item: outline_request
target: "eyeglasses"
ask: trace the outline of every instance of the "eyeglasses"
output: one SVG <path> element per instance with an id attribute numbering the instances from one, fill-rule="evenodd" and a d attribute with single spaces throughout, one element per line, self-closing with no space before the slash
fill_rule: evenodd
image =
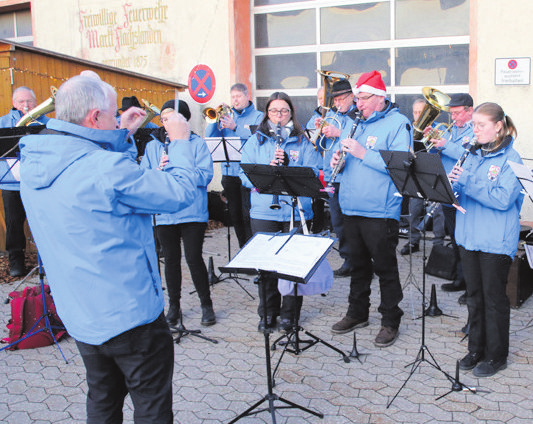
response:
<path id="1" fill-rule="evenodd" d="M 276 115 L 281 113 L 282 115 L 286 115 L 290 113 L 290 110 L 288 109 L 280 109 L 282 110 L 274 109 L 268 109 L 268 113 L 270 113 Z"/>
<path id="2" fill-rule="evenodd" d="M 363 96 L 360 96 L 356 97 L 356 100 L 359 101 L 367 101 L 369 99 L 374 96 L 374 94 L 370 94 L 372 95 L 361 97 Z"/>
<path id="3" fill-rule="evenodd" d="M 334 102 L 337 101 L 343 101 L 350 97 L 352 94 L 353 93 L 348 93 L 343 96 L 340 96 L 334 97 Z"/>

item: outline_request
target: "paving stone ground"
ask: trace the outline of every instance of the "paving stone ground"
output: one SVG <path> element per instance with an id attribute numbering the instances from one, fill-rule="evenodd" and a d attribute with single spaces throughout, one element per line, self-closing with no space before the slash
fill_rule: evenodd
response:
<path id="1" fill-rule="evenodd" d="M 401 304 L 404 313 L 399 338 L 393 346 L 381 349 L 374 346 L 373 341 L 380 327 L 379 286 L 376 278 L 372 285 L 370 326 L 355 331 L 358 356 L 346 364 L 339 353 L 320 342 L 297 355 L 287 352 L 279 363 L 282 346 L 272 352 L 272 367 L 278 366 L 273 394 L 325 416 L 321 419 L 297 408 L 275 410 L 276 422 L 293 424 L 314 423 L 334 424 L 355 423 L 501 423 L 516 424 L 533 422 L 533 318 L 531 297 L 518 309 L 512 309 L 510 348 L 507 369 L 490 378 L 480 379 L 467 372 L 460 372 L 460 382 L 474 391 L 451 391 L 452 385 L 447 376 L 455 377 L 456 361 L 466 354 L 468 344 L 460 330 L 466 322 L 466 307 L 456 303 L 460 293 L 444 293 L 439 287 L 445 281 L 429 275 L 425 279 L 427 301 L 432 285 L 436 286 L 437 304 L 444 315 L 425 318 L 425 344 L 422 346 L 422 252 L 416 252 L 411 259 L 398 255 L 401 279 L 404 289 L 404 298 Z M 175 423 L 204 424 L 228 423 L 268 394 L 264 335 L 257 332 L 257 288 L 250 277 L 239 281 L 226 280 L 212 286 L 212 296 L 218 321 L 215 326 L 204 328 L 200 326 L 201 309 L 185 265 L 182 306 L 187 329 L 201 329 L 203 335 L 218 340 L 216 344 L 191 336 L 184 337 L 175 347 L 174 398 Z M 85 398 L 87 389 L 84 377 L 84 367 L 73 340 L 68 338 L 58 343 L 68 362 L 64 361 L 57 346 L 26 350 L 0 351 L 0 422 L 12 424 L 85 423 Z M 327 296 L 307 296 L 304 301 L 300 323 L 306 331 L 348 354 L 353 351 L 354 333 L 333 336 L 329 328 L 346 313 L 349 278 L 337 278 Z M 206 264 L 211 256 L 216 270 L 228 262 L 228 242 L 226 228 L 209 231 L 204 248 Z M 238 420 L 243 424 L 275 422 L 268 410 Z M 10 305 L 0 303 L 0 338 L 7 335 L 6 324 L 10 316 Z M 4 300 L 17 283 L 0 283 L 0 300 Z M 124 410 L 124 423 L 133 423 L 131 402 L 127 398 Z M 342 264 L 335 250 L 327 256 L 334 270 Z M 236 239 L 232 233 L 232 256 L 237 252 Z M 284 402 L 275 399 L 274 406 L 285 406 Z M 429 240 L 425 250 L 428 256 L 432 246 Z M 407 240 L 400 239 L 398 251 Z M 411 375 L 412 363 L 419 364 Z M 416 363 L 421 354 L 425 360 Z M 270 341 L 280 335 L 275 332 Z M 300 332 L 301 339 L 309 338 Z M 29 284 L 38 284 L 34 278 Z"/>

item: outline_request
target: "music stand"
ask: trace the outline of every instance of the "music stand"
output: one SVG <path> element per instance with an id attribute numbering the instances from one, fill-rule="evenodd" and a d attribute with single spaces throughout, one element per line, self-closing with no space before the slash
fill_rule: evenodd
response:
<path id="1" fill-rule="evenodd" d="M 242 141 L 239 137 L 210 137 L 204 138 L 208 147 L 214 163 L 228 162 L 240 162 L 241 157 Z M 254 298 L 245 287 L 241 284 L 239 280 L 247 280 L 231 273 L 226 277 L 222 277 L 222 274 L 217 276 L 214 271 L 214 266 L 212 266 L 213 257 L 209 257 L 209 264 L 208 272 L 209 276 L 209 284 L 213 286 L 224 281 L 232 280 L 240 286 L 253 300 Z M 229 207 L 226 201 L 225 205 L 227 216 L 230 218 L 226 224 L 227 230 L 227 242 L 228 260 L 231 260 L 231 233 L 230 229 L 231 217 L 228 209 Z"/>
<path id="2" fill-rule="evenodd" d="M 241 167 L 254 186 L 258 189 L 260 193 L 267 194 L 290 195 L 292 198 L 291 229 L 294 225 L 294 211 L 297 207 L 298 197 L 329 197 L 320 180 L 311 167 L 304 167 L 275 166 L 258 164 L 241 164 Z M 299 318 L 297 313 L 294 325 L 288 332 L 274 341 L 272 349 L 276 350 L 276 346 L 282 339 L 288 339 L 284 343 L 284 348 L 273 373 L 274 378 L 286 350 L 297 355 L 318 343 L 322 344 L 340 354 L 346 363 L 350 362 L 349 356 L 340 350 L 313 334 L 303 329 L 299 324 Z M 301 340 L 299 334 L 301 330 L 312 340 Z M 301 343 L 307 344 L 303 348 L 299 347 Z M 304 222 L 303 214 L 301 214 L 301 222 Z M 297 294 L 297 283 L 295 289 L 295 297 Z"/>
<path id="3" fill-rule="evenodd" d="M 334 239 L 312 235 L 257 233 L 222 270 L 229 272 L 240 272 L 254 275 L 258 275 L 257 282 L 264 298 L 266 299 L 266 288 L 264 282 L 265 278 L 281 278 L 300 283 L 306 283 L 324 259 L 334 243 Z M 244 417 L 268 410 L 274 424 L 276 423 L 275 409 L 296 408 L 323 419 L 323 414 L 309 409 L 280 397 L 273 392 L 273 378 L 271 366 L 270 342 L 269 337 L 271 329 L 265 328 L 263 332 L 266 364 L 268 392 L 264 397 L 234 419 L 229 424 L 234 423 Z M 263 316 L 267 317 L 267 304 L 263 301 Z M 266 408 L 255 410 L 264 402 L 269 402 Z M 275 400 L 283 402 L 286 406 L 275 406 Z"/>
<path id="4" fill-rule="evenodd" d="M 394 184 L 402 196 L 421 198 L 426 201 L 432 201 L 460 206 L 456 198 L 439 156 L 425 152 L 414 153 L 401 151 L 385 151 L 381 150 L 380 153 L 385 162 L 387 170 Z M 421 345 L 415 361 L 405 367 L 412 366 L 409 375 L 387 406 L 388 409 L 422 362 L 426 362 L 445 375 L 452 384 L 452 391 L 458 391 L 457 388 L 473 391 L 458 380 L 458 374 L 454 377 L 443 370 L 429 350 L 425 343 L 425 308 L 426 304 L 425 289 L 426 280 L 425 275 L 426 258 L 425 253 L 425 234 L 423 234 L 422 283 L 422 328 Z M 430 360 L 426 357 L 426 353 L 430 356 Z"/>

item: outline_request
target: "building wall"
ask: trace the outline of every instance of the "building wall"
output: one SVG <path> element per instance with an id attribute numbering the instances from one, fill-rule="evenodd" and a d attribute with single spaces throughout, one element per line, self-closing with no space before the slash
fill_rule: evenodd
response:
<path id="1" fill-rule="evenodd" d="M 471 15 L 471 35 L 472 39 L 471 50 L 471 87 L 476 104 L 488 101 L 493 101 L 501 105 L 506 113 L 513 119 L 518 131 L 515 147 L 528 167 L 533 168 L 533 146 L 530 135 L 533 131 L 533 121 L 531 120 L 530 101 L 533 95 L 532 85 L 495 85 L 495 59 L 500 58 L 533 57 L 533 48 L 529 27 L 533 13 L 533 2 L 522 0 L 507 2 L 502 2 L 495 0 L 476 0 L 472 2 Z M 533 221 L 533 206 L 531 200 L 526 197 L 522 210 L 522 219 L 526 221 Z"/>

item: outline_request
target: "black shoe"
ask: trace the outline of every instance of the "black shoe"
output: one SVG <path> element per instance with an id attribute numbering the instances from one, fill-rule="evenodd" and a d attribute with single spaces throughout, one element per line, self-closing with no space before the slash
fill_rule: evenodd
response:
<path id="1" fill-rule="evenodd" d="M 452 283 L 446 283 L 441 285 L 441 288 L 443 291 L 452 292 L 462 291 L 466 289 L 466 284 L 464 280 L 460 281 L 461 280 L 456 280 Z"/>
<path id="2" fill-rule="evenodd" d="M 294 324 L 292 320 L 288 318 L 281 318 L 279 324 L 279 331 L 283 333 L 287 333 L 291 331 L 294 327 Z"/>
<path id="3" fill-rule="evenodd" d="M 263 317 L 261 317 L 258 326 L 258 332 L 262 332 L 266 330 L 264 329 L 269 329 L 274 330 L 277 326 L 277 316 L 267 316 L 266 327 L 265 325 L 265 321 Z"/>
<path id="4" fill-rule="evenodd" d="M 466 305 L 467 294 L 466 291 L 458 298 L 458 303 L 461 305 Z"/>
<path id="5" fill-rule="evenodd" d="M 24 264 L 25 263 L 15 263 L 12 265 L 10 265 L 10 269 L 9 273 L 11 277 L 18 277 L 26 275 L 26 270 Z"/>
<path id="6" fill-rule="evenodd" d="M 489 377 L 495 375 L 498 371 L 503 370 L 507 367 L 507 361 L 505 357 L 504 359 L 500 360 L 496 360 L 482 361 L 475 367 L 473 371 L 473 375 L 477 377 Z"/>
<path id="7" fill-rule="evenodd" d="M 202 312 L 201 325 L 206 326 L 211 326 L 215 324 L 216 324 L 216 317 L 212 306 L 211 305 L 207 306 L 201 306 Z"/>
<path id="8" fill-rule="evenodd" d="M 407 238 L 409 235 L 409 231 L 408 227 L 400 227 L 399 230 L 399 237 Z"/>
<path id="9" fill-rule="evenodd" d="M 411 252 L 412 253 L 418 252 L 419 250 L 419 244 L 414 244 L 406 243 L 408 244 L 404 245 L 400 252 L 401 255 L 407 255 Z"/>
<path id="10" fill-rule="evenodd" d="M 469 352 L 466 356 L 459 361 L 459 368 L 462 370 L 470 370 L 474 368 L 480 362 L 482 358 L 482 354 L 474 352 Z"/>
<path id="11" fill-rule="evenodd" d="M 179 305 L 175 305 L 171 304 L 168 311 L 166 315 L 166 320 L 169 325 L 174 326 L 177 324 L 179 318 L 181 313 Z"/>
<path id="12" fill-rule="evenodd" d="M 347 265 L 347 264 L 345 261 L 344 264 L 338 269 L 334 271 L 334 277 L 346 277 L 351 275 L 352 270 L 351 266 Z"/>
<path id="13" fill-rule="evenodd" d="M 461 328 L 461 332 L 467 336 L 468 336 L 469 332 L 470 323 L 468 321 L 466 325 Z"/>

